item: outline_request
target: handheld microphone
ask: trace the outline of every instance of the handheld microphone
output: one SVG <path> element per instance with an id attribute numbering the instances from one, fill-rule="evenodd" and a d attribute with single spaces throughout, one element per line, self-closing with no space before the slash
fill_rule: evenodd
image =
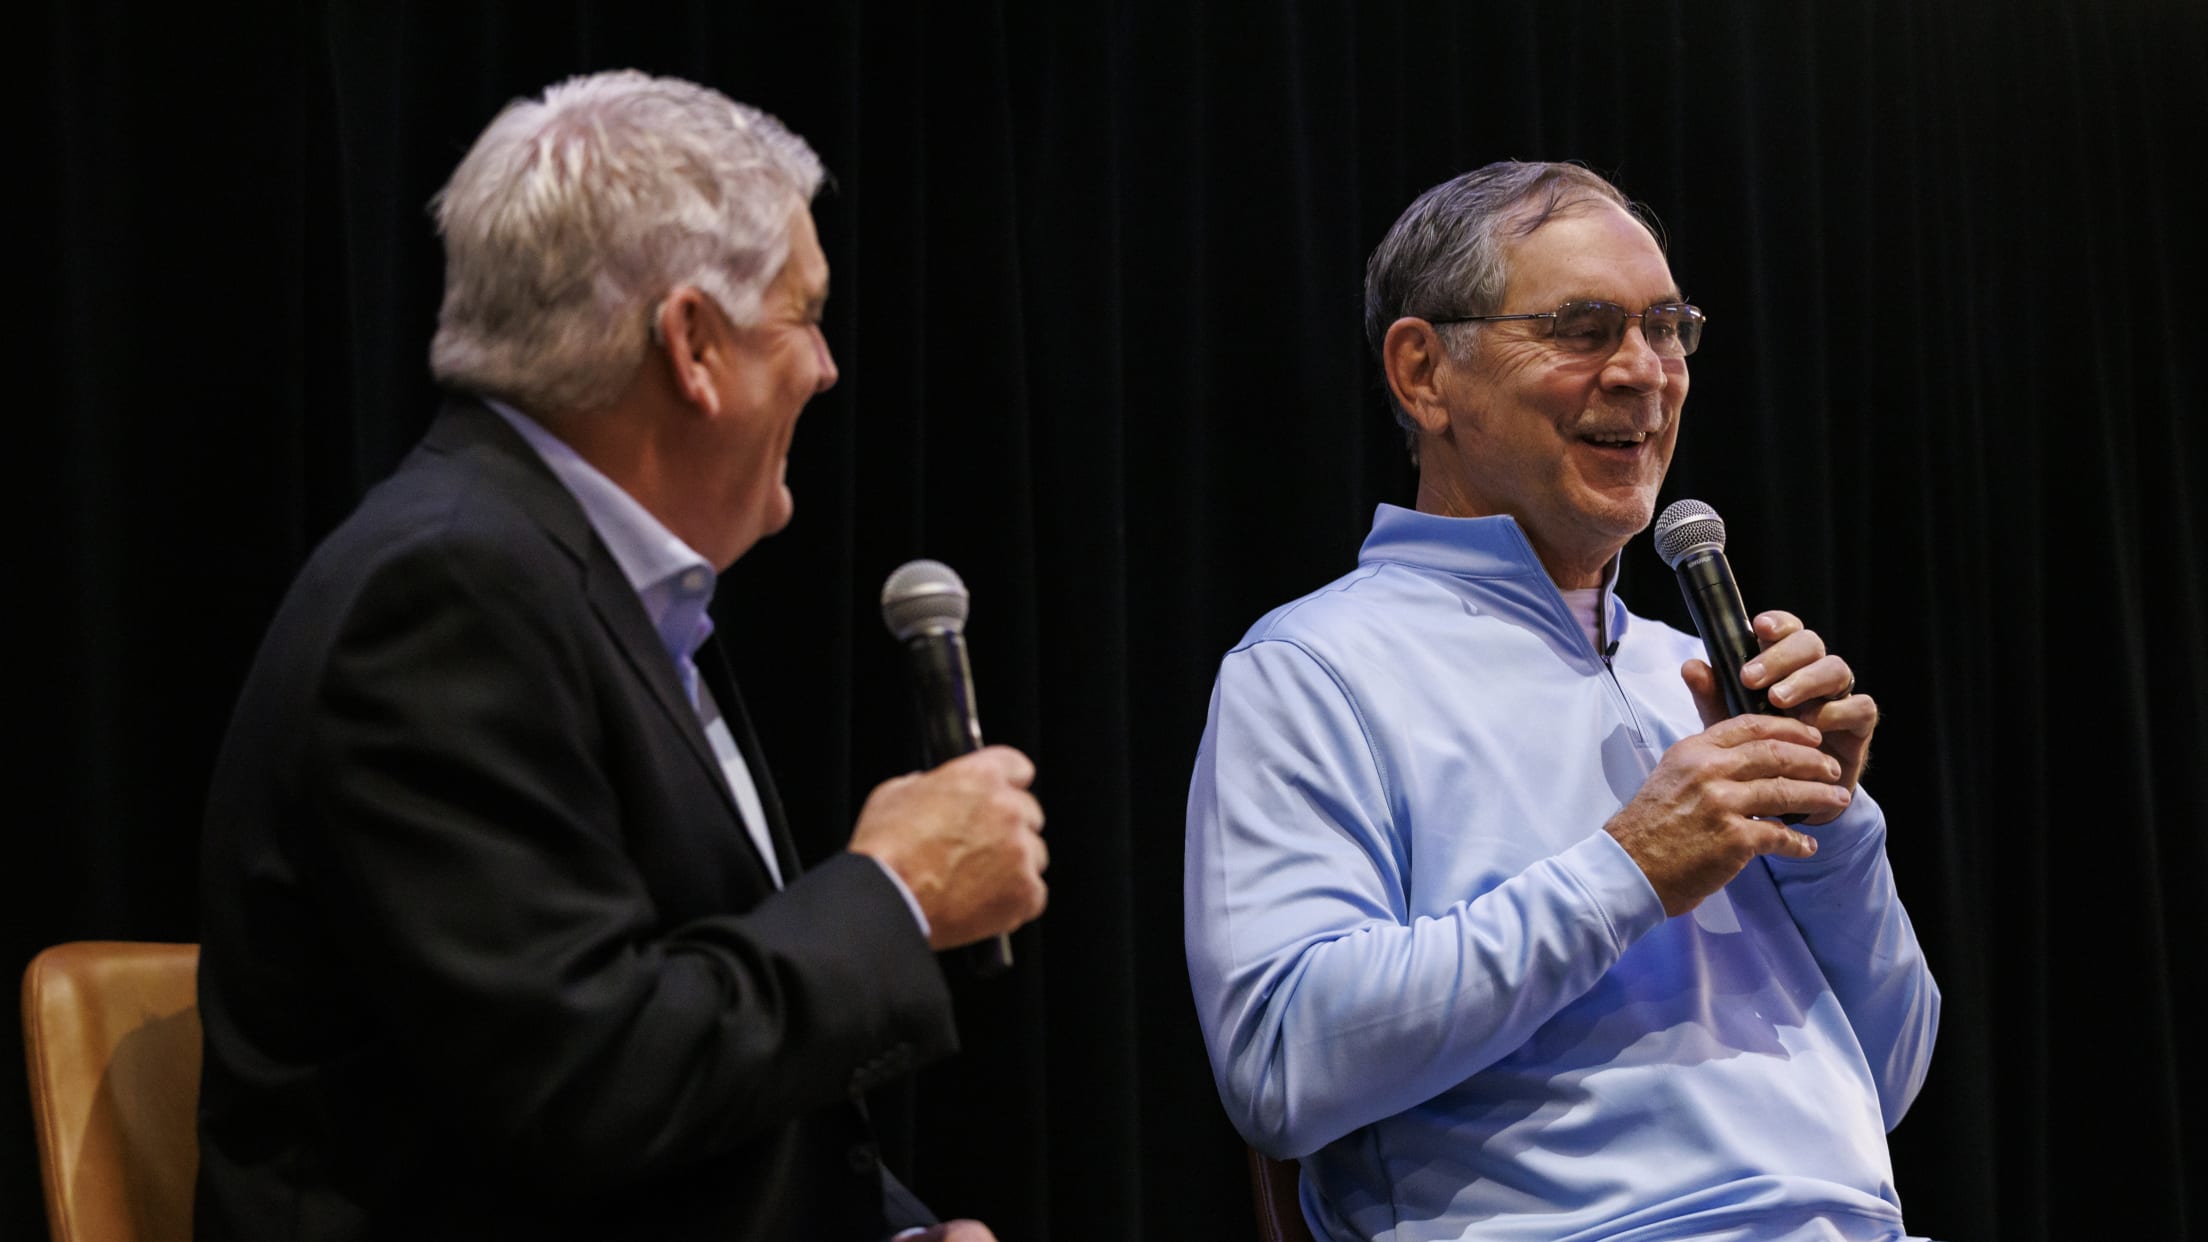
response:
<path id="1" fill-rule="evenodd" d="M 1737 585 L 1723 552 L 1727 533 L 1723 521 L 1710 506 L 1697 500 L 1682 499 L 1668 506 L 1653 526 L 1658 554 L 1677 575 L 1693 622 L 1702 639 L 1729 716 L 1772 713 L 1764 691 L 1747 688 L 1741 681 L 1741 670 L 1760 650 Z M 1791 813 L 1780 818 L 1790 824 L 1801 822 L 1806 816 Z"/>
<path id="2" fill-rule="evenodd" d="M 1740 682 L 1740 669 L 1760 651 L 1736 583 L 1723 552 L 1727 535 L 1723 521 L 1708 504 L 1684 498 L 1667 507 L 1653 526 L 1659 557 L 1676 573 L 1696 629 L 1702 638 L 1730 716 L 1770 713 L 1764 692 L 1749 689 Z"/>
<path id="3" fill-rule="evenodd" d="M 923 559 L 907 562 L 887 577 L 881 592 L 883 619 L 892 636 L 905 646 L 922 736 L 924 761 L 931 767 L 983 748 L 968 654 L 963 632 L 970 606 L 968 589 L 954 570 L 938 561 Z M 976 973 L 987 977 L 1007 969 L 1012 959 L 1007 933 L 973 946 L 969 961 Z"/>

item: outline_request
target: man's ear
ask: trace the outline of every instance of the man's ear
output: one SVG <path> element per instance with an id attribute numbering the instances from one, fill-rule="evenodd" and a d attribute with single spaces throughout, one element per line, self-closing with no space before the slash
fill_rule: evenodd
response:
<path id="1" fill-rule="evenodd" d="M 695 287 L 683 286 L 672 291 L 657 307 L 650 346 L 667 362 L 676 386 L 688 402 L 711 417 L 720 414 L 720 392 L 711 371 L 718 352 L 724 349 L 721 327 L 706 296 Z"/>
<path id="2" fill-rule="evenodd" d="M 1424 319 L 1406 316 L 1392 323 L 1382 341 L 1381 360 L 1386 382 L 1399 403 L 1426 435 L 1443 435 L 1449 428 L 1448 406 L 1441 389 L 1441 371 L 1448 361 L 1447 349 L 1435 327 Z"/>

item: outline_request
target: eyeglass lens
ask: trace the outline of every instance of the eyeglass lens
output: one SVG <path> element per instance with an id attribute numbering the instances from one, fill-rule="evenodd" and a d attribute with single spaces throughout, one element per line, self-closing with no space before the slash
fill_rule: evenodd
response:
<path id="1" fill-rule="evenodd" d="M 1628 320 L 1639 317 L 1648 346 L 1660 356 L 1683 357 L 1693 353 L 1698 344 L 1703 320 L 1685 304 L 1658 304 L 1637 315 L 1614 303 L 1595 301 L 1565 303 L 1555 313 L 1552 326 L 1558 343 L 1577 352 L 1610 352 L 1620 347 Z"/>

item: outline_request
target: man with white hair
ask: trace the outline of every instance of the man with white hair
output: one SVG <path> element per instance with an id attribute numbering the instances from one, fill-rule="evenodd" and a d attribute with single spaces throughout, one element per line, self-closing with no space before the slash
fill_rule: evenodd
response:
<path id="1" fill-rule="evenodd" d="M 692 84 L 623 72 L 572 80 L 500 113 L 436 200 L 448 271 L 432 370 L 452 394 L 419 447 L 314 554 L 283 604 L 243 691 L 213 782 L 205 837 L 200 1236 L 248 1239 L 487 1238 L 988 1239 L 974 1221 L 940 1224 L 881 1167 L 860 1095 L 956 1047 L 948 992 L 931 952 L 997 935 L 1041 913 L 1045 859 L 1029 760 L 1001 746 L 880 786 L 867 799 L 845 853 L 801 875 L 769 776 L 706 614 L 717 574 L 792 517 L 785 458 L 801 408 L 837 376 L 819 326 L 829 275 L 808 208 L 823 173 L 810 148 L 771 117 Z"/>
<path id="2" fill-rule="evenodd" d="M 1367 268 L 1366 331 L 1419 464 L 1416 510 L 1382 505 L 1352 573 L 1263 617 L 1222 662 L 1189 796 L 1187 854 L 1187 960 L 1216 1079 L 1230 1116 L 1253 1147 L 1300 1163 L 1303 1214 L 1321 1238 L 1411 1240 L 1890 1242 L 1903 1234 L 1885 1138 L 1924 1081 L 1940 1000 L 1887 866 L 1884 815 L 1858 785 L 1879 713 L 1844 660 L 1791 613 L 1763 612 L 1742 678 L 1775 712 L 1728 718 L 1699 639 L 1631 614 L 1614 593 L 1621 548 L 1647 526 L 1675 444 L 1704 315 L 1684 299 L 1653 230 L 1616 187 L 1576 165 L 1496 163 L 1434 186 L 1403 212 Z"/>

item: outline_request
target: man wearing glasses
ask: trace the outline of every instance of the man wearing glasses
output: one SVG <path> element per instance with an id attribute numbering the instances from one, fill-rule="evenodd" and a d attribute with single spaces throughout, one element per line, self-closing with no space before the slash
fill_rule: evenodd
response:
<path id="1" fill-rule="evenodd" d="M 1655 235 L 1619 190 L 1579 166 L 1504 162 L 1428 190 L 1400 218 L 1368 263 L 1365 325 L 1420 469 L 1416 511 L 1383 505 L 1353 573 L 1262 618 L 1222 664 L 1189 796 L 1186 917 L 1191 978 L 1221 1095 L 1236 1126 L 1262 1152 L 1301 1160 L 1303 1214 L 1321 1238 L 1900 1239 L 1904 1230 L 1884 1138 L 1923 1082 L 1940 1002 L 1885 860 L 1883 814 L 1856 785 L 1879 713 L 1813 631 L 1782 611 L 1754 619 L 1762 652 L 1742 673 L 1782 714 L 1728 718 L 1697 638 L 1632 615 L 1612 593 L 1621 547 L 1648 525 L 1673 450 L 1704 315 L 1684 301 Z"/>

